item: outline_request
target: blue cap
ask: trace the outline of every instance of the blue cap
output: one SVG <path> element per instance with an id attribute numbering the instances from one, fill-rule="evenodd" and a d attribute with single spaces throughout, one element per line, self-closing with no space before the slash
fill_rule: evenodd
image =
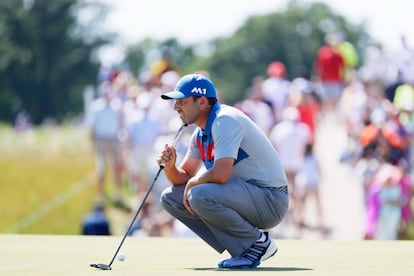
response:
<path id="1" fill-rule="evenodd" d="M 171 99 L 182 99 L 193 96 L 204 96 L 210 98 L 216 98 L 216 90 L 214 85 L 212 81 L 205 76 L 200 74 L 189 74 L 183 76 L 177 83 L 175 87 L 174 91 L 169 92 L 161 95 L 161 98 L 166 100 Z"/>

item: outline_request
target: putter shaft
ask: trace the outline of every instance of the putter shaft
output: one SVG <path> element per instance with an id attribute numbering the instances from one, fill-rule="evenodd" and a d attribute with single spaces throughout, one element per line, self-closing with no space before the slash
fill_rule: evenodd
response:
<path id="1" fill-rule="evenodd" d="M 91 267 L 94 267 L 103 270 L 111 270 L 111 266 L 115 259 L 131 229 L 137 217 L 144 205 L 144 204 L 152 190 L 161 172 L 164 168 L 164 164 L 161 164 L 158 171 L 155 176 L 142 200 L 141 204 L 140 205 L 130 223 L 128 228 L 125 233 L 110 262 L 108 265 L 104 264 L 90 264 Z M 176 134 L 173 141 L 173 146 L 175 147 L 177 145 L 180 138 L 184 130 L 187 126 L 187 124 L 183 124 L 179 129 Z"/>

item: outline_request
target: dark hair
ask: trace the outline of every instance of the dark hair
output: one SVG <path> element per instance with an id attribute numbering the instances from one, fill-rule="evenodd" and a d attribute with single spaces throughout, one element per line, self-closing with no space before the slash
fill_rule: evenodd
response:
<path id="1" fill-rule="evenodd" d="M 305 154 L 308 155 L 313 154 L 313 143 L 307 143 L 305 149 Z"/>
<path id="2" fill-rule="evenodd" d="M 213 105 L 217 102 L 217 98 L 207 97 L 209 105 Z M 194 102 L 195 102 L 200 98 L 204 96 L 202 96 L 190 96 L 192 97 Z"/>

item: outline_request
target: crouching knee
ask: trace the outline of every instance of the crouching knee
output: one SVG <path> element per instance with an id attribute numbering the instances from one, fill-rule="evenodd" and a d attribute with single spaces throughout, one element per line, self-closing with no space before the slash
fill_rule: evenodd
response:
<path id="1" fill-rule="evenodd" d="M 167 210 L 167 211 L 171 209 L 174 204 L 172 199 L 172 195 L 171 188 L 166 188 L 162 193 L 160 197 L 160 202 L 162 207 Z"/>
<path id="2" fill-rule="evenodd" d="M 164 190 L 161 195 L 160 200 L 161 205 L 164 209 L 168 211 L 179 208 L 183 208 L 183 201 L 182 192 L 184 191 L 181 191 L 175 187 L 169 187 Z"/>
<path id="3" fill-rule="evenodd" d="M 193 187 L 189 192 L 188 197 L 190 205 L 196 212 L 202 211 L 210 205 L 209 203 L 213 203 L 213 199 L 211 198 L 211 194 L 207 193 L 206 189 L 202 186 L 204 185 L 198 185 L 200 186 Z"/>

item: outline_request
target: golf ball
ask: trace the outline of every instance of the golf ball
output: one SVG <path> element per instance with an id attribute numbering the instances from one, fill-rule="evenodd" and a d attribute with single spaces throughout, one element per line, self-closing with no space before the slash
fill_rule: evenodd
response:
<path id="1" fill-rule="evenodd" d="M 120 261 L 124 261 L 125 259 L 125 255 L 123 253 L 119 253 L 118 256 L 118 260 Z"/>

